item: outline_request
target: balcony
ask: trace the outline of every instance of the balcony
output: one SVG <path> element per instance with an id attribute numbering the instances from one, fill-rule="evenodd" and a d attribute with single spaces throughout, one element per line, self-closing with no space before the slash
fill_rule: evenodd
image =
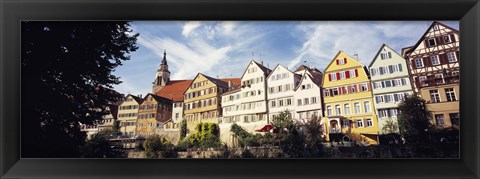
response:
<path id="1" fill-rule="evenodd" d="M 417 87 L 420 88 L 432 86 L 436 86 L 448 84 L 458 84 L 459 82 L 459 75 L 448 75 L 443 78 L 434 78 L 433 76 L 426 79 L 425 81 L 416 83 Z"/>
<path id="2" fill-rule="evenodd" d="M 329 133 L 341 133 L 341 128 L 337 127 L 335 128 L 330 128 Z"/>

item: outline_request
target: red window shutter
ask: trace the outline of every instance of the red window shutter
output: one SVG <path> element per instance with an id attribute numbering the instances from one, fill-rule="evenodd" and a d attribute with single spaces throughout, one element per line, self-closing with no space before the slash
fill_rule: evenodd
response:
<path id="1" fill-rule="evenodd" d="M 339 95 L 342 95 L 343 93 L 343 91 L 341 87 L 338 88 Z"/>
<path id="2" fill-rule="evenodd" d="M 333 74 L 329 74 L 328 77 L 328 78 L 330 82 L 332 77 L 330 76 Z"/>
<path id="3" fill-rule="evenodd" d="M 345 71 L 346 75 L 347 80 L 349 77 L 350 79 L 350 72 L 349 71 Z"/>
<path id="4" fill-rule="evenodd" d="M 359 92 L 358 89 L 358 85 L 354 85 L 356 93 L 357 92 Z"/>
<path id="5" fill-rule="evenodd" d="M 459 51 L 457 51 L 455 52 L 457 59 L 458 62 L 460 60 Z"/>
<path id="6" fill-rule="evenodd" d="M 336 62 L 337 66 L 339 64 L 339 60 L 337 58 Z"/>
<path id="7" fill-rule="evenodd" d="M 340 80 L 340 73 L 338 71 L 336 74 L 336 79 L 339 80 Z"/>
<path id="8" fill-rule="evenodd" d="M 344 94 L 347 94 L 347 88 L 349 87 L 342 87 L 342 88 L 344 92 Z"/>
<path id="9" fill-rule="evenodd" d="M 352 93 L 351 88 L 351 86 L 347 86 L 347 91 L 350 95 Z"/>
<path id="10" fill-rule="evenodd" d="M 355 69 L 355 76 L 358 77 L 358 69 Z"/>
<path id="11" fill-rule="evenodd" d="M 447 64 L 448 62 L 446 54 L 447 55 L 445 52 L 444 54 L 440 54 L 439 57 L 440 63 L 443 64 Z"/>
<path id="12" fill-rule="evenodd" d="M 425 43 L 425 47 L 429 48 L 430 46 L 427 38 L 424 42 Z"/>
<path id="13" fill-rule="evenodd" d="M 344 64 L 347 64 L 347 58 L 344 58 Z"/>
<path id="14" fill-rule="evenodd" d="M 435 37 L 437 45 L 440 45 L 444 44 L 443 41 L 442 37 L 437 37 L 436 39 Z"/>
<path id="15" fill-rule="evenodd" d="M 370 83 L 366 83 L 367 89 L 367 91 L 369 91 L 371 87 L 370 88 Z"/>
<path id="16" fill-rule="evenodd" d="M 354 128 L 353 122 L 351 121 L 348 123 L 350 124 L 350 128 Z"/>
<path id="17" fill-rule="evenodd" d="M 432 65 L 431 66 L 431 61 L 429 57 L 425 57 L 424 59 L 423 57 L 424 66 L 427 67 L 431 67 Z"/>

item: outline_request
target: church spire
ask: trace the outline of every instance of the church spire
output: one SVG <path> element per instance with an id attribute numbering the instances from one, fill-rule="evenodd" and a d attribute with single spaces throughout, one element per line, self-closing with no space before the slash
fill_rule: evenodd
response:
<path id="1" fill-rule="evenodd" d="M 167 65 L 166 54 L 166 49 L 164 52 L 164 56 L 162 61 L 161 64 L 163 65 Z"/>

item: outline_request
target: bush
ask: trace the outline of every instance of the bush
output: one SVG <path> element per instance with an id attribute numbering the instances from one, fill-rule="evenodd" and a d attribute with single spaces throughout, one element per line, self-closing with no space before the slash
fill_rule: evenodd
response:
<path id="1" fill-rule="evenodd" d="M 143 144 L 145 151 L 145 156 L 148 158 L 177 158 L 178 156 L 177 150 L 176 150 L 175 146 L 168 141 L 164 138 L 162 138 L 158 135 L 154 135 L 150 136 L 145 140 Z"/>
<path id="2" fill-rule="evenodd" d="M 82 153 L 81 157 L 86 158 L 125 158 L 126 154 L 122 151 L 111 146 L 110 142 L 106 139 L 105 135 L 106 133 L 101 132 L 94 135 L 93 135 L 91 139 L 86 141 L 85 145 L 81 148 L 81 153 Z"/>
<path id="3" fill-rule="evenodd" d="M 180 150 L 184 151 L 188 149 L 189 148 L 212 148 L 216 149 L 221 147 L 221 144 L 219 136 L 219 129 L 218 124 L 212 123 L 200 123 L 194 128 L 198 131 L 196 133 L 192 134 L 187 137 L 183 139 L 178 143 L 177 147 Z"/>

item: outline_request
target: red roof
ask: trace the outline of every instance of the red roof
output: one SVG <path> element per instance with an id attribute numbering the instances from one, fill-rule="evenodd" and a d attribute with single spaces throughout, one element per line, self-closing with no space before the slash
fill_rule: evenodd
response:
<path id="1" fill-rule="evenodd" d="M 240 85 L 241 83 L 241 78 L 222 78 L 219 80 L 221 80 L 228 83 L 228 81 L 231 81 L 232 85 Z"/>
<path id="2" fill-rule="evenodd" d="M 176 101 L 183 101 L 184 99 L 184 93 L 188 88 L 192 82 L 194 80 L 171 80 L 173 81 L 169 81 L 165 87 L 164 87 L 156 93 L 159 96 L 170 99 L 175 102 Z"/>

